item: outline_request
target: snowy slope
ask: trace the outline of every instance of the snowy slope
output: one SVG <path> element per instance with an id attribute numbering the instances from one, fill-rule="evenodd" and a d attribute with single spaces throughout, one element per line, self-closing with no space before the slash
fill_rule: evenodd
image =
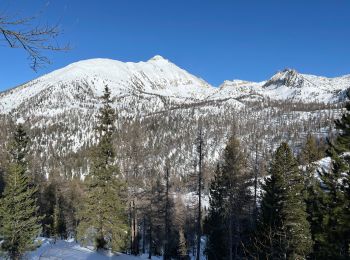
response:
<path id="1" fill-rule="evenodd" d="M 336 106 L 314 105 L 309 102 L 337 102 L 344 96 L 344 92 L 350 81 L 350 75 L 333 79 L 301 74 L 291 70 L 280 71 L 269 80 L 257 83 L 239 80 L 225 81 L 219 88 L 215 88 L 196 76 L 192 75 L 159 55 L 145 62 L 123 62 L 107 59 L 95 59 L 79 61 L 15 88 L 0 94 L 0 124 L 5 125 L 7 121 L 6 115 L 10 113 L 30 125 L 33 137 L 31 149 L 40 159 L 42 170 L 46 176 L 57 158 L 63 158 L 73 174 L 86 174 L 88 162 L 80 154 L 97 142 L 95 130 L 97 122 L 96 116 L 101 103 L 101 96 L 106 85 L 111 89 L 114 107 L 118 114 L 117 128 L 121 135 L 118 140 L 119 162 L 123 164 L 127 159 L 131 139 L 143 144 L 137 150 L 147 149 L 147 156 L 142 156 L 141 165 L 146 165 L 150 162 L 161 166 L 166 157 L 178 163 L 177 172 L 181 176 L 187 173 L 192 164 L 191 160 L 197 155 L 193 146 L 198 128 L 198 122 L 202 122 L 206 128 L 207 150 L 206 162 L 210 167 L 215 164 L 225 146 L 226 140 L 234 123 L 238 124 L 240 138 L 246 147 L 252 146 L 257 138 L 261 139 L 262 154 L 267 155 L 283 140 L 297 146 L 302 140 L 303 133 L 312 132 L 322 136 L 327 135 L 334 120 L 341 112 Z M 0 141 L 5 143 L 6 137 L 5 127 L 0 132 Z M 296 106 L 290 102 L 303 102 Z"/>
<path id="2" fill-rule="evenodd" d="M 329 78 L 299 73 L 295 70 L 289 69 L 285 69 L 272 76 L 268 81 L 258 82 L 251 82 L 239 80 L 226 81 L 221 85 L 219 89 L 212 97 L 215 98 L 221 98 L 224 96 L 230 96 L 236 98 L 250 100 L 258 100 L 263 97 L 273 100 L 286 100 L 294 102 L 301 102 L 308 103 L 312 102 L 335 103 L 344 100 L 345 96 L 345 92 L 350 86 L 350 75 L 346 75 L 341 77 Z"/>
<path id="3" fill-rule="evenodd" d="M 63 103 L 60 105 L 76 107 L 81 104 L 73 97 L 89 94 L 91 98 L 101 96 L 105 85 L 108 85 L 111 90 L 113 96 L 118 97 L 145 94 L 157 95 L 182 99 L 202 99 L 212 93 L 214 89 L 206 82 L 194 76 L 158 55 L 145 62 L 140 62 L 136 63 L 128 62 L 125 63 L 118 61 L 107 59 L 93 59 L 76 62 L 16 88 L 0 94 L 0 113 L 7 113 L 14 109 L 19 108 L 22 104 L 36 102 L 39 100 L 45 102 L 49 93 L 50 95 L 51 103 Z M 88 103 L 89 100 L 82 100 Z"/>
<path id="4" fill-rule="evenodd" d="M 345 90 L 350 87 L 350 75 L 341 77 L 331 78 L 322 77 L 311 75 L 301 74 L 294 70 L 286 69 L 276 74 L 267 82 L 262 86 L 263 90 L 272 98 L 279 99 L 291 99 L 296 101 L 311 102 L 315 101 L 318 102 L 336 102 L 342 100 L 345 96 Z"/>
<path id="5" fill-rule="evenodd" d="M 0 115 L 19 110 L 27 111 L 27 115 L 55 115 L 60 114 L 72 108 L 82 110 L 96 106 L 105 86 L 108 85 L 116 102 L 116 108 L 130 107 L 136 105 L 145 108 L 146 112 L 152 113 L 164 110 L 175 105 L 189 104 L 214 100 L 227 102 L 236 107 L 242 107 L 242 102 L 246 101 L 266 99 L 299 101 L 306 102 L 316 102 L 333 103 L 343 99 L 345 90 L 350 87 L 350 75 L 334 78 L 328 78 L 302 74 L 290 69 L 279 72 L 267 81 L 259 82 L 251 82 L 239 80 L 225 81 L 219 88 L 215 88 L 203 80 L 185 71 L 161 56 L 157 55 L 146 62 L 124 62 L 108 59 L 94 59 L 79 61 L 15 88 L 0 94 Z"/>
<path id="6" fill-rule="evenodd" d="M 214 99 L 221 99 L 227 97 L 243 100 L 241 99 L 249 99 L 247 98 L 255 99 L 259 99 L 259 97 L 262 97 L 261 89 L 262 83 L 253 82 L 240 80 L 235 80 L 231 81 L 227 80 L 222 84 L 220 85 L 216 92 L 212 95 L 207 98 Z"/>

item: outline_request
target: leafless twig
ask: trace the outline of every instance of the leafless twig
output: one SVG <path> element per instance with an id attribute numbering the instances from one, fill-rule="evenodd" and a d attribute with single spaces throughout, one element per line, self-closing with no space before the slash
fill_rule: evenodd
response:
<path id="1" fill-rule="evenodd" d="M 27 53 L 31 68 L 35 71 L 45 64 L 49 64 L 50 62 L 49 58 L 43 53 L 46 51 L 66 51 L 70 50 L 69 44 L 62 46 L 59 45 L 56 39 L 62 32 L 58 25 L 51 26 L 47 25 L 43 26 L 34 26 L 33 24 L 37 17 L 12 18 L 2 14 L 0 14 L 0 40 L 3 40 L 11 48 L 23 48 Z"/>

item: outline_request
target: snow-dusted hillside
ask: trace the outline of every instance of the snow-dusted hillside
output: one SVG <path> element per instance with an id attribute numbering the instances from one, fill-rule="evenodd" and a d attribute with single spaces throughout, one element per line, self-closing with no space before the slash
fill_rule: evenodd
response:
<path id="1" fill-rule="evenodd" d="M 225 81 L 220 87 L 218 92 L 213 97 L 231 96 L 236 98 L 254 100 L 258 100 L 263 97 L 273 100 L 278 100 L 282 101 L 287 100 L 293 102 L 302 102 L 307 103 L 312 102 L 335 103 L 343 101 L 346 96 L 346 91 L 350 86 L 350 75 L 333 78 L 329 78 L 317 76 L 298 73 L 297 70 L 287 69 L 274 74 L 269 80 L 261 82 L 251 82 L 239 80 Z"/>
<path id="2" fill-rule="evenodd" d="M 143 95 L 152 97 L 156 99 L 160 97 L 169 97 L 182 102 L 202 100 L 215 90 L 206 82 L 192 75 L 160 56 L 156 56 L 146 62 L 140 62 L 136 63 L 128 62 L 125 63 L 118 61 L 107 59 L 96 59 L 86 60 L 74 63 L 34 80 L 19 87 L 0 94 L 0 113 L 7 113 L 15 109 L 20 109 L 22 105 L 27 104 L 34 109 L 33 113 L 39 108 L 45 108 L 45 115 L 52 110 L 55 115 L 56 109 L 62 109 L 92 106 L 95 102 L 97 97 L 101 96 L 105 86 L 108 85 L 114 97 L 119 98 L 129 99 L 139 95 Z"/>
<path id="3" fill-rule="evenodd" d="M 105 85 L 109 85 L 116 102 L 116 107 L 121 109 L 135 105 L 133 100 L 138 99 L 137 106 L 144 106 L 143 112 L 157 112 L 168 108 L 172 106 L 217 100 L 229 101 L 236 106 L 243 107 L 241 102 L 265 98 L 276 100 L 289 100 L 293 101 L 333 103 L 343 99 L 345 90 L 350 87 L 350 75 L 336 78 L 328 78 L 302 74 L 290 69 L 279 72 L 267 81 L 259 82 L 250 82 L 239 80 L 225 81 L 219 88 L 215 88 L 203 80 L 185 71 L 161 56 L 157 55 L 146 62 L 123 62 L 107 59 L 93 59 L 81 61 L 74 63 L 15 88 L 0 94 L 0 113 L 5 114 L 11 111 L 28 110 L 28 115 L 38 114 L 47 115 L 55 115 L 73 108 L 85 109 L 96 105 L 98 96 L 101 96 Z"/>
<path id="4" fill-rule="evenodd" d="M 37 170 L 47 175 L 58 160 L 65 162 L 62 166 L 67 174 L 84 174 L 88 169 L 86 150 L 97 141 L 94 130 L 97 121 L 96 116 L 101 103 L 100 97 L 106 84 L 111 89 L 114 106 L 118 113 L 117 128 L 119 132 L 116 143 L 120 168 L 125 171 L 132 167 L 131 157 L 138 153 L 138 167 L 162 167 L 166 157 L 173 162 L 179 175 L 185 175 L 192 167 L 196 151 L 194 145 L 199 124 L 205 129 L 206 147 L 206 168 L 212 167 L 218 159 L 233 125 L 237 125 L 240 138 L 247 152 L 252 153 L 258 144 L 260 157 L 266 159 L 281 140 L 287 141 L 296 149 L 308 131 L 323 136 L 327 135 L 334 119 L 342 112 L 337 105 L 343 99 L 345 91 L 349 86 L 350 75 L 333 79 L 301 74 L 293 70 L 281 71 L 265 82 L 249 82 L 240 80 L 226 81 L 217 89 L 203 80 L 187 72 L 159 55 L 145 62 L 123 62 L 107 59 L 94 59 L 77 62 L 0 94 L 0 123 L 4 126 L 0 131 L 0 142 L 6 142 L 10 128 L 6 128 L 9 114 L 23 119 L 30 128 L 32 140 L 31 147 L 33 154 L 37 159 Z"/>

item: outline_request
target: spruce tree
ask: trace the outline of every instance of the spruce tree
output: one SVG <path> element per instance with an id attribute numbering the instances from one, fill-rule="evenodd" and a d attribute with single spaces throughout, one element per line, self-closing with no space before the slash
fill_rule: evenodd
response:
<path id="1" fill-rule="evenodd" d="M 6 173 L 6 186 L 0 204 L 1 223 L 0 230 L 4 240 L 1 248 L 8 252 L 11 259 L 19 259 L 25 251 L 33 249 L 35 245 L 34 240 L 40 233 L 41 228 L 39 224 L 40 218 L 36 215 L 38 209 L 36 202 L 35 194 L 37 190 L 36 186 L 31 185 L 28 175 L 27 164 L 26 157 L 28 153 L 28 145 L 29 139 L 22 125 L 18 124 L 9 149 L 10 157 L 11 158 Z"/>
<path id="2" fill-rule="evenodd" d="M 244 234 L 247 234 L 249 229 L 250 211 L 253 205 L 252 194 L 250 189 L 253 185 L 251 172 L 247 170 L 247 157 L 241 146 L 239 140 L 234 133 L 229 139 L 223 155 L 222 170 L 224 179 L 225 195 L 225 199 L 226 201 L 224 210 L 227 218 L 228 238 L 227 244 L 229 252 L 228 253 L 229 259 L 231 260 L 243 255 L 242 246 L 245 242 Z"/>
<path id="3" fill-rule="evenodd" d="M 225 187 L 223 181 L 224 179 L 219 165 L 218 163 L 215 173 L 213 181 L 211 182 L 210 189 L 209 203 L 210 205 L 208 214 L 205 221 L 205 228 L 207 236 L 207 241 L 206 245 L 205 252 L 209 260 L 212 259 L 226 259 L 228 255 L 228 249 L 226 241 L 227 236 L 226 219 L 224 212 L 225 198 Z"/>
<path id="4" fill-rule="evenodd" d="M 87 189 L 83 207 L 79 215 L 80 219 L 78 230 L 78 238 L 84 244 L 94 242 L 96 249 L 103 249 L 112 248 L 112 250 L 119 250 L 125 246 L 125 244 L 128 228 L 126 223 L 124 202 L 121 196 L 123 187 L 122 182 L 120 178 L 118 169 L 115 165 L 115 153 L 112 143 L 115 130 L 114 124 L 116 115 L 111 105 L 112 101 L 108 87 L 106 85 L 103 97 L 103 106 L 100 110 L 99 118 L 99 124 L 97 128 L 97 132 L 99 136 L 99 142 L 94 148 L 92 154 L 92 163 L 89 175 L 86 177 Z"/>
<path id="5" fill-rule="evenodd" d="M 260 223 L 260 231 L 261 235 L 265 236 L 261 252 L 264 258 L 285 259 L 304 259 L 310 254 L 312 247 L 312 241 L 310 231 L 310 227 L 307 218 L 306 207 L 302 193 L 304 187 L 304 183 L 296 161 L 290 149 L 286 143 L 282 143 L 275 153 L 271 166 L 270 171 L 271 176 L 266 181 L 264 188 L 264 194 L 261 206 Z M 270 234 L 270 237 L 266 238 L 266 234 Z"/>
<path id="6" fill-rule="evenodd" d="M 221 166 L 218 166 L 210 190 L 210 205 L 209 212 L 206 223 L 206 227 L 208 235 L 208 244 L 206 249 L 206 253 L 209 259 L 217 259 L 218 255 L 224 259 L 235 259 L 243 255 L 243 250 L 242 245 L 245 241 L 244 235 L 248 233 L 249 214 L 253 204 L 252 195 L 249 189 L 252 185 L 252 177 L 247 170 L 246 157 L 245 153 L 241 149 L 240 142 L 233 134 L 229 139 L 225 149 Z"/>
<path id="7" fill-rule="evenodd" d="M 303 146 L 300 153 L 299 157 L 299 161 L 301 165 L 309 165 L 315 162 L 320 159 L 324 156 L 324 152 L 317 143 L 317 141 L 315 137 L 309 133 L 306 138 L 305 144 Z"/>
<path id="8" fill-rule="evenodd" d="M 282 201 L 285 201 L 285 195 L 284 191 L 286 184 L 283 171 L 279 170 L 279 167 L 283 161 L 281 157 L 282 150 L 278 149 L 274 156 L 273 160 L 270 167 L 270 176 L 265 181 L 264 185 L 262 186 L 263 192 L 263 197 L 261 203 L 259 218 L 257 246 L 259 254 L 262 259 L 283 259 L 285 255 L 285 251 L 286 246 L 284 238 L 285 234 L 283 222 L 282 211 L 283 206 Z"/>
<path id="9" fill-rule="evenodd" d="M 333 167 L 333 171 L 337 171 L 337 175 L 342 180 L 340 189 L 342 193 L 343 199 L 342 197 L 343 202 L 341 216 L 341 233 L 339 238 L 338 236 L 339 241 L 342 245 L 341 246 L 341 257 L 346 258 L 350 258 L 350 154 L 349 156 L 350 148 L 350 103 L 348 99 L 345 105 L 346 110 L 343 114 L 341 119 L 335 121 L 336 127 L 339 133 L 333 146 L 334 150 L 331 154 L 332 156 L 334 166 Z M 350 90 L 347 91 L 347 96 L 350 100 Z"/>
<path id="10" fill-rule="evenodd" d="M 315 243 L 318 247 L 315 256 L 319 259 L 350 259 L 350 223 L 349 214 L 350 200 L 349 195 L 350 161 L 350 157 L 348 153 L 350 150 L 350 102 L 347 102 L 345 112 L 339 120 L 335 120 L 336 128 L 339 132 L 334 142 L 329 142 L 329 148 L 326 153 L 331 157 L 331 166 L 329 170 L 323 169 L 320 173 L 322 193 L 319 200 L 322 206 L 319 215 L 322 216 L 321 221 L 320 229 L 315 235 Z"/>
<path id="11" fill-rule="evenodd" d="M 304 194 L 306 205 L 306 209 L 308 216 L 308 220 L 310 224 L 310 229 L 312 237 L 314 243 L 311 258 L 321 259 L 323 255 L 325 255 L 321 248 L 322 244 L 321 238 L 324 231 L 323 228 L 323 223 L 322 223 L 325 212 L 324 213 L 323 192 L 319 180 L 314 176 L 317 172 L 317 165 L 314 163 L 325 155 L 321 148 L 320 150 L 315 138 L 310 134 L 308 134 L 306 141 L 302 148 L 299 158 L 299 160 L 302 166 L 302 170 L 305 181 L 305 187 Z"/>

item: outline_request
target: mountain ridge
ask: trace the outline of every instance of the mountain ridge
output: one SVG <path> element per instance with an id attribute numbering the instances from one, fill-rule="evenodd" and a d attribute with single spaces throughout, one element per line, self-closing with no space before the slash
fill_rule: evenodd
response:
<path id="1" fill-rule="evenodd" d="M 147 167 L 151 161 L 160 167 L 169 158 L 178 163 L 179 176 L 184 176 L 193 165 L 192 159 L 196 156 L 193 147 L 199 125 L 205 126 L 208 145 L 206 163 L 211 167 L 215 164 L 220 155 L 234 124 L 239 125 L 238 134 L 243 144 L 250 150 L 255 149 L 256 138 L 260 138 L 260 151 L 262 158 L 267 159 L 280 141 L 288 141 L 296 149 L 304 133 L 312 132 L 322 137 L 330 131 L 333 120 L 340 112 L 339 105 L 350 81 L 350 77 L 331 79 L 297 73 L 293 76 L 304 78 L 323 87 L 318 89 L 304 81 L 301 88 L 294 88 L 293 84 L 298 81 L 291 80 L 292 85 L 283 85 L 286 72 L 274 75 L 272 84 L 265 86 L 268 81 L 258 82 L 251 82 L 239 80 L 225 81 L 218 89 L 160 56 L 156 56 L 145 62 L 126 63 L 109 59 L 94 59 L 77 62 L 33 80 L 9 91 L 0 93 L 0 122 L 4 125 L 11 125 L 10 120 L 21 118 L 30 129 L 33 140 L 31 150 L 40 160 L 40 169 L 46 176 L 50 169 L 54 168 L 58 158 L 63 158 L 65 169 L 73 174 L 85 174 L 88 170 L 88 161 L 82 154 L 87 153 L 88 149 L 98 141 L 95 131 L 98 122 L 97 113 L 102 104 L 100 98 L 107 84 L 112 92 L 113 107 L 116 111 L 118 116 L 116 127 L 119 136 L 116 141 L 122 171 L 127 169 L 128 156 L 131 152 L 131 142 L 136 142 L 140 151 L 146 150 L 142 156 L 140 165 Z M 7 135 L 0 130 L 0 141 L 4 142 Z M 323 101 L 331 101 L 331 106 L 325 105 Z M 173 149 L 180 144 L 181 149 Z"/>
<path id="2" fill-rule="evenodd" d="M 238 99 L 249 96 L 253 100 L 259 100 L 265 98 L 276 100 L 291 100 L 297 102 L 315 102 L 334 103 L 344 100 L 346 89 L 350 87 L 350 74 L 332 78 L 300 73 L 293 69 L 286 69 L 279 71 L 266 81 L 256 82 L 241 80 L 226 80 L 218 87 L 213 86 L 201 78 L 194 76 L 158 54 L 146 61 L 132 62 L 123 62 L 104 58 L 100 58 L 77 61 L 59 69 L 32 80 L 19 86 L 0 93 L 0 113 L 7 113 L 33 98 L 49 88 L 56 90 L 54 86 L 75 85 L 88 86 L 85 91 L 90 91 L 96 97 L 101 95 L 105 85 L 109 85 L 114 96 L 119 97 L 135 94 L 155 95 L 172 98 L 187 103 L 191 100 L 196 101 L 230 99 Z M 75 91 L 65 88 L 66 93 Z"/>

